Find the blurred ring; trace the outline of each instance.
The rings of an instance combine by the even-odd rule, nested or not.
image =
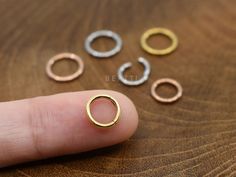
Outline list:
[[[183,91],[182,86],[176,81],[172,79],[167,78],[163,78],[163,79],[158,80],[153,83],[151,89],[151,94],[153,97],[155,99],[160,102],[165,103],[171,103],[176,101],[182,97]],[[161,85],[162,84],[167,84],[165,83],[172,85],[177,89],[177,93],[174,97],[168,98],[164,98],[159,96],[156,92],[157,87]]]
[[[95,96],[90,99],[87,104],[86,107],[87,114],[89,118],[92,123],[99,127],[103,127],[105,128],[110,127],[117,123],[120,116],[120,107],[117,101],[112,97],[108,95],[102,94]],[[110,100],[115,106],[117,110],[116,114],[114,118],[111,122],[107,123],[101,123],[95,120],[92,115],[91,112],[90,106],[96,99],[100,99],[98,98],[106,98]]]
[[[82,59],[78,56],[72,53],[61,53],[49,59],[49,60],[46,66],[46,72],[49,78],[50,78],[56,81],[60,82],[64,82],[71,81],[75,79],[81,75],[83,73],[84,69],[84,64]],[[62,59],[69,59],[77,62],[78,66],[78,68],[76,72],[70,75],[66,76],[59,76],[53,73],[52,68],[54,64],[60,60],[64,60]]]
[[[137,86],[142,84],[148,80],[151,70],[151,67],[149,63],[145,58],[141,57],[138,60],[138,62],[144,66],[144,71],[143,75],[140,79],[136,80],[129,80],[125,78],[124,73],[124,72],[132,66],[132,63],[130,62],[128,62],[120,66],[118,70],[118,75],[117,73],[119,81],[121,81],[124,85],[133,86]]]
[[[112,56],[116,54],[121,51],[122,45],[122,41],[119,35],[109,30],[101,30],[92,33],[88,36],[85,42],[85,48],[88,53],[93,56],[99,58],[107,58]],[[99,38],[101,37],[107,37],[112,39],[116,42],[116,46],[112,49],[110,51],[102,52],[96,50],[92,48],[91,44],[92,44],[95,39]]]
[[[141,40],[141,46],[144,50],[150,54],[155,55],[165,55],[170,53],[174,51],[177,47],[178,43],[178,39],[176,35],[171,31],[167,29],[163,28],[153,28],[148,30],[142,35]],[[159,34],[166,36],[172,41],[171,45],[167,48],[163,49],[155,49],[149,46],[147,42],[147,41],[151,36]]]

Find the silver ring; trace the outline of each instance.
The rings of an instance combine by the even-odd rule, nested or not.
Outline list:
[[[130,86],[137,86],[142,84],[146,81],[148,80],[151,70],[151,69],[150,65],[148,61],[142,57],[141,56],[138,60],[138,62],[142,64],[144,67],[144,72],[142,77],[138,80],[133,81],[129,80],[126,79],[123,74],[124,74],[124,71],[132,66],[132,63],[129,62],[122,65],[120,67],[118,70],[118,79],[124,84]]]
[[[119,35],[109,30],[101,30],[92,33],[88,36],[85,42],[85,48],[88,53],[93,56],[99,58],[107,58],[113,56],[119,52],[121,50],[122,46],[122,41]],[[100,52],[95,50],[91,47],[92,42],[99,37],[107,37],[113,39],[116,43],[116,45],[112,50],[104,52]]]

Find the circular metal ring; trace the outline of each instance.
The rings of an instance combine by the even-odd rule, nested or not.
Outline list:
[[[92,33],[88,36],[85,42],[85,48],[88,53],[93,56],[99,58],[107,58],[112,56],[116,54],[121,50],[122,46],[122,41],[119,35],[109,30],[101,30]],[[112,50],[104,52],[100,52],[95,50],[91,47],[92,42],[99,37],[107,37],[113,39],[116,43],[116,45]]]
[[[138,60],[138,62],[142,64],[144,67],[144,72],[142,77],[138,80],[133,81],[129,80],[128,80],[124,77],[124,73],[126,69],[130,68],[133,65],[129,62],[124,64],[120,66],[120,68],[118,70],[118,79],[124,84],[130,86],[137,86],[142,84],[146,81],[147,81],[151,71],[151,69],[150,65],[148,61],[142,57],[141,56]]]
[[[108,95],[104,94],[99,94],[101,95],[97,95],[91,98],[88,102],[86,108],[87,114],[89,118],[92,123],[99,127],[110,127],[117,123],[120,116],[120,107],[117,101],[112,97]],[[116,107],[117,111],[114,119],[109,123],[101,123],[95,120],[92,115],[91,112],[90,106],[96,99],[100,99],[98,98],[106,98],[110,100]]]
[[[84,64],[82,59],[78,56],[72,53],[61,53],[49,59],[49,60],[46,66],[46,72],[49,78],[50,78],[56,81],[62,82],[71,81],[75,79],[81,75],[83,73],[84,69]],[[52,68],[54,64],[60,60],[64,60],[62,59],[69,59],[77,62],[78,66],[78,70],[74,73],[70,75],[66,76],[59,76],[53,73]]]
[[[171,103],[176,101],[182,97],[183,91],[182,86],[176,81],[172,79],[167,78],[163,78],[163,79],[158,80],[153,83],[151,89],[151,94],[153,97],[155,99],[160,102],[165,103]],[[162,84],[168,84],[172,85],[177,89],[177,93],[174,97],[170,98],[164,98],[159,96],[156,92],[157,87],[161,85]]]
[[[141,40],[141,46],[144,50],[150,54],[155,55],[165,55],[170,53],[174,51],[177,47],[178,43],[178,39],[176,35],[171,31],[167,29],[163,28],[153,28],[148,30],[142,35]],[[172,42],[171,46],[167,47],[169,48],[161,49],[155,49],[151,47],[148,45],[147,41],[151,36],[159,34],[160,34],[168,37]]]

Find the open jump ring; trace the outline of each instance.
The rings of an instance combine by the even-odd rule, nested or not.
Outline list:
[[[178,43],[178,39],[176,35],[171,31],[167,29],[163,28],[153,28],[148,30],[142,35],[141,40],[141,46],[144,50],[150,54],[155,55],[165,55],[170,53],[174,51],[177,47]],[[147,42],[150,37],[158,34],[160,34],[166,36],[172,41],[171,45],[167,48],[163,49],[155,49],[149,46],[148,42]]]
[[[122,41],[119,35],[109,30],[101,30],[92,33],[88,36],[85,42],[85,48],[88,53],[93,56],[99,58],[107,58],[112,56],[116,54],[121,51],[122,45]],[[100,37],[107,37],[112,39],[116,42],[116,46],[112,49],[109,51],[103,52],[97,51],[94,49],[93,49],[91,45],[93,41]]]
[[[160,102],[165,103],[171,103],[176,101],[182,97],[183,91],[182,86],[176,81],[172,79],[167,78],[163,78],[163,79],[158,80],[154,82],[151,88],[151,94],[153,97],[155,99]],[[157,87],[161,85],[162,84],[168,84],[172,85],[177,89],[177,93],[174,97],[170,98],[164,98],[159,96],[156,92]]]
[[[49,59],[49,60],[46,66],[46,72],[49,78],[50,78],[56,81],[62,82],[71,81],[75,79],[81,75],[83,73],[84,69],[84,63],[82,59],[78,56],[72,53],[61,53]],[[70,75],[66,76],[59,76],[53,73],[52,68],[54,64],[60,60],[64,60],[62,59],[69,59],[77,62],[78,66],[78,68],[76,72]]]
[[[151,69],[150,65],[148,61],[142,57],[141,56],[138,60],[138,62],[144,66],[144,72],[142,77],[138,80],[132,81],[125,78],[124,75],[125,70],[130,68],[132,65],[132,63],[130,62],[128,62],[120,66],[120,68],[118,70],[118,79],[124,84],[130,86],[137,86],[142,84],[146,81],[147,81],[151,71]]]
[[[102,95],[98,95],[91,98],[88,102],[86,108],[87,114],[89,118],[92,123],[99,127],[110,127],[117,123],[120,116],[120,107],[118,103],[114,98],[110,96],[105,94],[100,94]],[[95,120],[92,115],[91,112],[91,111],[90,107],[93,102],[97,99],[99,99],[100,98],[106,98],[110,100],[115,106],[117,110],[116,114],[114,118],[111,122],[107,123],[101,123]]]

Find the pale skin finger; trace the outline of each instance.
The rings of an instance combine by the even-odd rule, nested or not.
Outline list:
[[[2,167],[18,163],[34,160],[47,158],[60,155],[82,152],[115,144],[123,141],[127,139],[133,134],[137,127],[138,121],[138,117],[137,112],[132,102],[125,96],[117,92],[105,90],[96,90],[92,91],[87,91],[61,94],[11,102],[0,103],[0,167]],[[90,98],[99,94],[108,94],[117,100],[121,109],[121,114],[118,123],[109,128],[100,128],[91,123],[86,113],[86,104]],[[96,101],[92,107],[93,116],[100,122],[108,122],[112,120],[116,110],[114,106],[106,100],[102,99]]]

